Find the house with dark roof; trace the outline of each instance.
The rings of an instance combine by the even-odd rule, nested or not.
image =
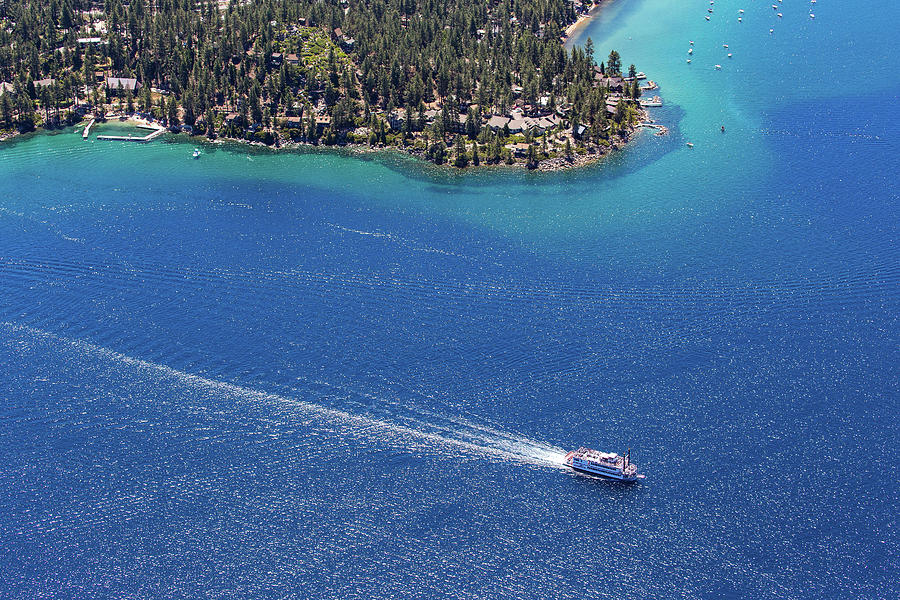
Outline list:
[[[395,131],[400,131],[405,127],[406,119],[406,114],[404,109],[398,108],[394,108],[388,115],[388,122],[391,129]]]
[[[595,77],[598,86],[607,88],[609,90],[619,92],[623,91],[624,82],[621,77],[606,77],[600,74],[596,74]]]

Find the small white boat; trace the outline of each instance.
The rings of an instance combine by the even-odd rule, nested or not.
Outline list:
[[[692,47],[694,45],[694,41],[692,40],[690,40],[689,43]]]
[[[728,58],[732,58],[732,53],[728,53],[727,56]]]
[[[742,22],[742,17],[739,17],[738,20],[740,22]]]
[[[692,148],[694,147],[694,144],[690,142],[687,142],[687,147]]]
[[[783,14],[781,13],[777,13],[777,16],[780,18],[784,17],[783,16]]]
[[[771,34],[773,34],[774,33],[774,29],[770,29],[769,32]]]
[[[688,54],[692,54],[693,52],[693,48],[691,48],[688,50]]]
[[[708,22],[710,20],[710,18],[708,15],[705,17]]]
[[[727,49],[729,47],[728,44],[723,44],[723,48]]]
[[[810,18],[813,19],[815,18],[815,15],[812,13],[810,13]]]
[[[199,149],[197,148],[195,148],[193,152],[192,156],[194,159],[198,159],[200,157],[201,153]]]
[[[743,14],[744,13],[744,9],[739,9],[739,13]]]
[[[716,70],[721,70],[721,66],[720,64],[716,64],[715,67]]]
[[[689,64],[691,63],[691,59],[687,59],[686,63],[687,62]]]

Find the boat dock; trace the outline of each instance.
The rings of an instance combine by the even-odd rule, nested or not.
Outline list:
[[[154,130],[147,135],[142,137],[110,135],[101,135],[97,136],[97,140],[117,141],[149,142],[163,134],[166,130],[163,128],[158,128],[151,126],[143,126],[143,128],[150,128]]]
[[[91,119],[91,120],[85,128],[83,132],[83,139],[87,139],[90,133],[90,131],[96,120],[97,119]]]
[[[649,122],[643,122],[639,124],[642,128],[643,127],[656,130],[655,135],[659,136],[666,135],[669,131],[667,127],[663,125],[658,124]]]

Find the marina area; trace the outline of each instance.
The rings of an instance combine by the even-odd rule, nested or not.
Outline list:
[[[122,118],[117,115],[107,116],[107,122],[97,124],[93,118],[83,131],[83,139],[88,139],[92,128],[96,126],[98,131],[110,131],[110,133],[101,133],[96,136],[96,140],[107,141],[120,141],[146,143],[155,139],[166,133],[167,129],[160,124],[144,119],[131,117]],[[142,132],[144,135],[135,135]]]

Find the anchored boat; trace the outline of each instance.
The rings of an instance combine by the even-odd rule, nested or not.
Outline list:
[[[630,462],[630,448],[623,457],[615,453],[607,453],[583,447],[567,453],[565,459],[565,464],[576,471],[600,476],[621,481],[632,482],[645,477],[637,472],[637,466]]]

